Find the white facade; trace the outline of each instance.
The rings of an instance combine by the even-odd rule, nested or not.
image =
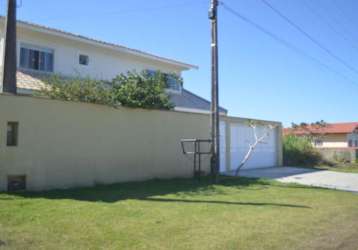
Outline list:
[[[35,25],[19,22],[17,23],[17,46],[18,66],[20,66],[20,47],[23,46],[53,51],[54,67],[53,72],[68,76],[75,76],[90,77],[95,79],[110,80],[119,74],[134,70],[138,72],[145,70],[159,70],[165,73],[175,73],[180,75],[183,70],[187,70],[195,66],[156,56],[119,46],[102,42],[63,32]],[[0,67],[3,63],[4,25],[4,18],[0,18],[0,33],[1,47],[0,58],[1,58]],[[79,55],[84,55],[88,56],[89,61],[88,65],[80,65],[79,60]]]
[[[341,148],[354,147],[358,147],[358,135],[357,133],[353,133],[345,134],[347,133],[342,133],[340,134],[331,134],[323,135],[314,139],[312,142],[313,146],[317,148]]]

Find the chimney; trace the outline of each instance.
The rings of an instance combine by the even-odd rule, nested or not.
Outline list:
[[[8,0],[8,6],[6,19],[5,26],[5,36],[4,53],[3,80],[2,78],[3,92],[15,94],[17,93],[16,75],[17,67],[16,58],[17,60],[16,49],[16,8],[17,8],[16,4],[16,0]]]

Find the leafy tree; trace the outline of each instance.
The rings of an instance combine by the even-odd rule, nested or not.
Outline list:
[[[95,80],[88,78],[82,78],[78,77],[70,78],[63,77],[59,75],[54,75],[43,79],[46,84],[46,86],[36,93],[34,94],[42,96],[46,96],[52,99],[55,99],[67,101],[73,101],[93,103],[99,104],[114,105],[114,101],[112,95],[111,90],[108,85],[104,82]]]
[[[113,90],[114,98],[117,102],[122,104],[123,106],[144,108],[151,109],[171,109],[174,107],[165,91],[167,75],[160,72],[159,71],[152,75],[145,71],[139,74],[134,72],[129,72],[126,75],[122,74],[113,79],[112,83],[113,85]]]
[[[157,72],[153,75],[144,71],[140,73],[132,72],[119,75],[109,82],[80,77],[70,78],[57,75],[49,77],[43,79],[47,85],[35,95],[47,96],[52,99],[57,99],[67,101],[75,101],[102,104],[114,107],[121,105],[134,108],[157,109],[171,109],[175,106],[170,102],[169,97],[165,91],[168,76],[174,77],[181,82],[181,78],[173,74],[170,75]]]
[[[313,141],[317,139],[321,139],[325,134],[323,129],[329,126],[329,124],[323,120],[322,120],[311,123],[308,123],[302,122],[299,124],[291,123],[291,126],[293,134],[296,132],[303,132],[304,136]]]

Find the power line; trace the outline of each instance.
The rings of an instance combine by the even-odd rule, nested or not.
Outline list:
[[[244,16],[242,14],[228,6],[227,4],[221,1],[220,3],[221,5],[224,9],[243,21],[249,24],[258,30],[270,37],[274,40],[282,45],[298,54],[303,57],[307,58],[312,61],[329,71],[343,78],[348,82],[357,86],[356,82],[352,80],[344,74],[338,71],[331,67],[327,64],[312,56],[306,53],[302,50],[293,44],[275,34],[259,24]]]
[[[340,31],[334,27],[335,26],[326,21],[323,20],[325,19],[323,15],[318,12],[320,11],[318,11],[310,5],[309,1],[305,0],[302,1],[307,9],[323,23],[327,25],[327,26],[331,31],[335,33],[341,38],[345,41],[350,44],[351,47],[356,49],[357,51],[358,49],[358,47],[352,39],[349,38],[345,33]]]
[[[336,10],[336,13],[340,13],[342,18],[340,19],[345,23],[346,23],[347,26],[345,27],[351,26],[348,24],[355,23],[349,16],[348,14],[347,16],[347,12],[342,9],[341,6],[336,3],[337,2],[331,1],[327,1],[330,2],[331,6]],[[344,20],[346,21],[343,21]]]
[[[330,20],[337,26],[344,30],[342,31],[344,32],[351,35],[352,40],[355,40],[352,42],[355,42],[357,38],[358,37],[354,34],[350,33],[349,29],[346,24],[343,23],[342,20],[340,20],[336,17],[332,15],[330,15]],[[326,8],[328,6],[321,5],[317,5],[316,4],[315,9],[320,9],[324,12],[327,12],[331,10]],[[333,6],[336,10],[336,7],[332,5],[332,8]],[[337,14],[337,11],[336,12]]]
[[[331,50],[325,47],[324,45],[314,38],[302,28],[286,16],[267,1],[265,0],[261,0],[264,4],[272,10],[283,19],[306,37],[320,48],[333,58],[349,69],[357,74],[358,74],[358,70],[354,67],[338,56],[334,54]]]

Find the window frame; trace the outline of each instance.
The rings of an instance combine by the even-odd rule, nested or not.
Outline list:
[[[179,83],[181,82],[177,82],[179,89],[175,89],[166,87],[165,89],[167,93],[172,93],[181,94],[182,92],[182,84]],[[167,81],[168,81],[167,77],[169,76],[170,78],[170,75],[169,74],[165,74],[164,72],[166,79],[166,84],[168,84]]]
[[[89,55],[85,53],[80,53],[82,52],[78,53],[78,57],[77,60],[78,58],[78,63],[80,66],[87,67],[89,66],[90,58],[89,60]],[[87,57],[87,64],[81,64],[81,59],[80,61],[81,56],[83,56]]]
[[[168,88],[167,86],[169,85],[166,85],[165,89],[165,92],[168,93],[181,94],[182,92],[183,87],[182,84],[179,83],[179,89]],[[147,69],[146,72],[150,75],[155,74],[158,70],[151,69]],[[162,73],[166,78],[166,84],[167,84],[167,77],[170,76],[170,73],[168,73],[162,72]]]
[[[319,147],[323,146],[323,140],[321,139],[315,139],[314,142],[314,146]]]
[[[9,147],[17,147],[19,143],[19,122],[15,121],[9,121],[7,122],[6,131],[6,146]],[[10,136],[12,137],[10,141],[9,135],[10,131],[9,130],[9,126],[11,126],[12,135]]]
[[[48,47],[40,45],[36,45],[25,42],[20,42],[18,52],[19,50],[18,61],[18,67],[21,69],[28,71],[44,73],[50,74],[54,72],[55,70],[55,49]],[[21,49],[24,48],[30,50],[42,52],[47,53],[51,53],[52,55],[52,67],[51,71],[43,70],[39,69],[35,69],[26,67],[23,67],[21,64]]]

